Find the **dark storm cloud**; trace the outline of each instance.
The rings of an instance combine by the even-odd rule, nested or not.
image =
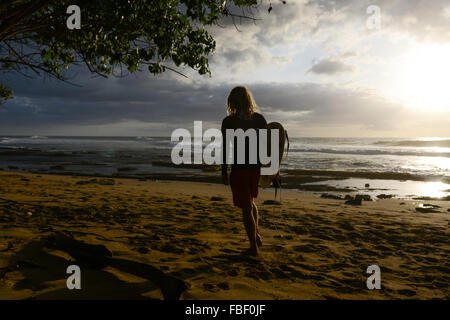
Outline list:
[[[158,78],[141,74],[138,78],[133,76],[121,79],[86,79],[82,81],[83,87],[79,88],[60,83],[44,83],[39,80],[27,81],[16,79],[9,83],[14,90],[16,98],[4,105],[0,111],[0,125],[4,128],[13,123],[25,126],[43,126],[69,124],[85,125],[114,123],[129,120],[136,120],[146,122],[161,122],[182,123],[194,116],[208,118],[219,117],[224,111],[225,90],[211,90],[203,86],[185,85],[178,81],[170,79]]]
[[[225,101],[234,84],[203,85],[171,79],[155,78],[151,76],[141,76],[122,79],[103,79],[85,80],[83,88],[79,88],[60,83],[43,83],[39,80],[26,81],[15,79],[12,85],[16,91],[16,99],[3,106],[0,110],[0,134],[21,130],[28,133],[36,130],[40,132],[66,126],[75,125],[80,127],[123,123],[129,121],[137,121],[151,125],[157,124],[165,128],[164,134],[168,134],[175,128],[192,126],[194,120],[200,120],[219,125],[221,120],[225,115]],[[269,84],[248,84],[261,111],[271,120],[289,120],[294,125],[291,129],[295,131],[295,123],[311,126],[348,125],[359,125],[367,128],[381,130],[395,127],[395,119],[402,115],[402,108],[388,103],[373,93],[308,83],[304,84]],[[130,126],[129,132],[132,136],[136,131]],[[91,134],[80,130],[80,134]],[[59,134],[65,134],[63,129]]]

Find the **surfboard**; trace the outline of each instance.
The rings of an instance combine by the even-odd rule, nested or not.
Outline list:
[[[268,135],[267,147],[269,155],[271,151],[271,130],[278,129],[279,135],[279,164],[278,169],[276,174],[270,175],[260,175],[260,186],[265,189],[269,187],[273,183],[276,188],[280,186],[280,168],[285,151],[285,146],[287,142],[289,150],[289,141],[288,137],[287,132],[281,124],[277,122],[270,122],[267,126],[268,132],[267,137]],[[268,165],[263,165],[268,167],[270,164]]]

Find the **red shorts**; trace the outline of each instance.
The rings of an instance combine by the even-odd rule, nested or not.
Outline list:
[[[260,175],[260,169],[247,169],[243,170],[237,170],[231,171],[230,178],[230,184],[233,196],[233,202],[235,206],[242,208],[248,207],[252,200],[257,197],[258,193],[258,186]]]

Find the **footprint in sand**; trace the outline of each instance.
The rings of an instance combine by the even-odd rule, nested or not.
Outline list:
[[[148,253],[150,250],[148,248],[144,247],[140,247],[136,249],[139,253],[144,254]]]
[[[217,287],[223,290],[230,290],[230,286],[229,283],[225,282],[220,282],[222,283],[218,283],[217,286]]]
[[[397,290],[397,293],[404,296],[411,297],[417,294],[416,293],[416,292],[412,290],[407,289],[403,289],[401,290]]]
[[[248,270],[245,275],[256,280],[269,280],[273,278],[273,277],[272,273],[267,270],[262,270],[254,272],[256,271],[254,270]]]
[[[303,235],[308,233],[308,231],[305,227],[299,226],[293,226],[289,228],[295,233],[299,235]]]
[[[279,268],[273,268],[269,270],[274,276],[275,278],[280,279],[285,279],[290,277],[284,272],[284,271]]]
[[[293,249],[294,251],[299,252],[305,252],[307,253],[312,252],[316,252],[317,250],[318,249],[314,246],[310,245],[301,245],[299,246],[294,246]]]
[[[225,248],[223,248],[219,250],[222,252],[229,253],[238,253],[241,251]]]
[[[230,276],[231,276],[235,277],[238,276],[238,271],[234,269],[229,271],[226,273]]]
[[[208,283],[204,283],[203,286],[205,290],[212,291],[217,291],[217,289],[216,289],[214,284]]]

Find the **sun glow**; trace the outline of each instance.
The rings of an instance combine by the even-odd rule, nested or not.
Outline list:
[[[400,73],[398,88],[398,93],[401,99],[409,106],[424,110],[436,112],[450,110],[450,45],[422,45],[413,50],[409,51],[404,57]]]

